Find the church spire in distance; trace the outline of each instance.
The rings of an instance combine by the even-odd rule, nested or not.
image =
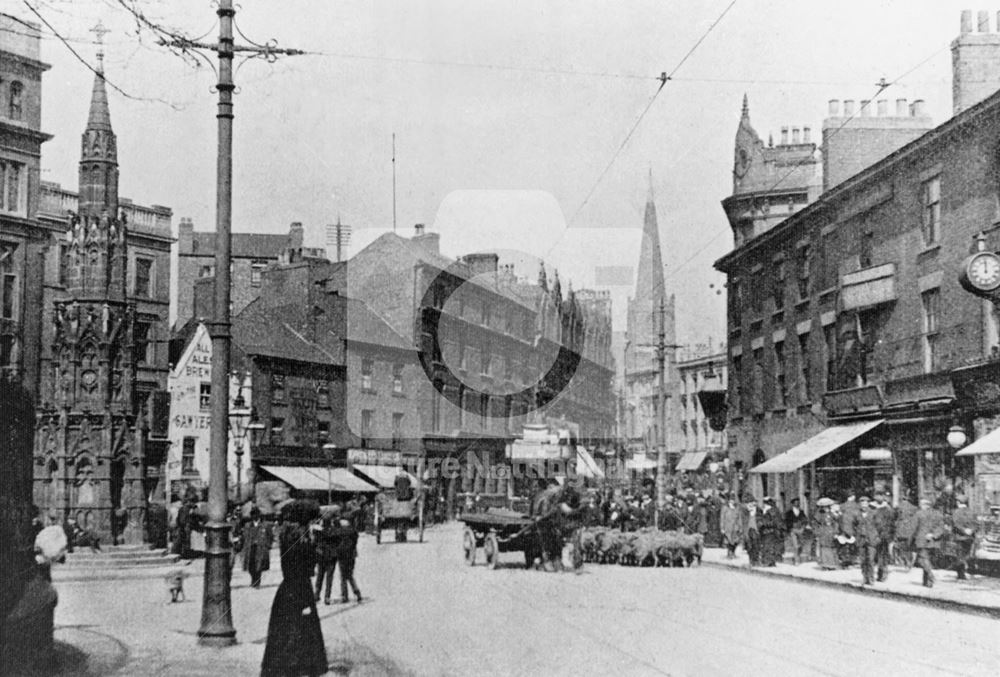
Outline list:
[[[645,209],[642,239],[634,300],[638,303],[658,306],[660,299],[664,296],[665,284],[657,215],[654,196],[652,171],[650,167],[648,178],[648,194]]]

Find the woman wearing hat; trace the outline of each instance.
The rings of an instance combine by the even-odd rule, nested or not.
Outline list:
[[[319,508],[314,502],[294,500],[282,508],[283,523],[279,537],[281,566],[283,578],[274,598],[269,621],[266,647],[262,664],[261,677],[293,677],[322,675],[328,671],[324,644],[311,584],[311,575],[316,565],[316,551],[309,539],[309,522],[319,516]]]
[[[833,570],[839,567],[836,538],[839,528],[838,521],[831,511],[834,500],[824,497],[818,500],[816,504],[817,508],[813,521],[817,548],[817,558],[819,566],[826,570]]]

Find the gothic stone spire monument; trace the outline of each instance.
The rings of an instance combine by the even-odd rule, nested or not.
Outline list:
[[[68,275],[65,298],[55,301],[51,316],[54,327],[51,368],[44,376],[51,401],[44,402],[40,412],[36,437],[35,502],[50,519],[71,519],[102,536],[105,542],[141,542],[145,517],[143,445],[138,425],[134,386],[133,332],[135,311],[126,297],[127,252],[125,218],[118,213],[118,171],[116,139],[111,123],[102,65],[95,74],[88,120],[82,137],[78,213],[71,215],[66,235]]]

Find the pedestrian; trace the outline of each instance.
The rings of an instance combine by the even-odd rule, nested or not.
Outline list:
[[[858,508],[853,514],[851,526],[851,531],[855,538],[863,579],[863,585],[872,585],[874,581],[875,550],[879,542],[879,533],[875,518],[875,513],[870,506],[870,500],[868,496],[862,496],[858,501]]]
[[[707,527],[704,539],[705,545],[709,547],[719,547],[724,545],[723,538],[720,528],[721,524],[720,515],[722,508],[725,503],[713,489],[711,493],[706,499],[705,504],[705,514]]]
[[[334,575],[338,560],[334,533],[337,527],[337,521],[339,517],[339,505],[336,509],[331,509],[330,513],[324,516],[321,528],[315,532],[315,539],[317,559],[317,573],[316,577],[314,599],[318,602],[325,580],[325,594],[323,598],[326,605],[331,604],[331,593]]]
[[[774,567],[779,562],[783,560],[784,548],[784,528],[782,520],[775,507],[775,500],[771,497],[764,497],[761,512],[757,519],[758,528],[761,542],[761,565],[768,567]]]
[[[832,499],[823,496],[816,502],[817,509],[813,521],[813,527],[817,548],[817,559],[820,567],[825,570],[832,570],[838,567],[838,544],[836,539],[839,529],[837,517],[831,511],[831,507],[835,505]]]
[[[729,496],[725,505],[721,508],[719,520],[719,528],[723,543],[727,550],[726,558],[731,560],[735,558],[735,551],[742,539],[742,529],[740,508],[737,504],[735,496]]]
[[[269,570],[269,555],[273,540],[273,533],[269,524],[263,521],[259,508],[252,506],[250,513],[250,520],[244,526],[241,539],[243,556],[243,570],[249,572],[251,579],[250,587],[259,589],[263,572]]]
[[[757,505],[754,500],[749,500],[745,505],[741,515],[742,531],[742,538],[744,546],[749,558],[749,565],[752,567],[760,565],[761,551],[760,536],[758,528],[758,514]]]
[[[968,559],[973,556],[976,533],[978,522],[975,514],[968,506],[966,496],[958,495],[956,499],[956,507],[952,515],[952,537],[954,542],[955,568],[958,580],[967,580]]]
[[[923,497],[920,501],[920,508],[915,515],[913,545],[917,552],[917,565],[923,569],[923,585],[929,588],[933,587],[935,580],[932,567],[932,556],[940,547],[940,540],[945,533],[946,526],[943,515],[937,510],[931,507],[931,500]]]
[[[340,567],[340,581],[341,593],[340,604],[349,602],[348,593],[348,584],[354,594],[358,603],[362,603],[362,595],[354,579],[354,572],[357,555],[358,532],[350,520],[343,518],[339,520],[339,527],[334,529],[332,534],[336,560]],[[326,595],[329,597],[329,590]]]
[[[895,540],[896,511],[889,505],[884,492],[876,490],[871,507],[874,513],[875,524],[878,532],[878,540],[875,550],[875,564],[877,571],[876,581],[881,582],[887,581],[890,556],[890,546]]]
[[[291,677],[324,675],[328,670],[325,649],[310,578],[316,562],[316,552],[308,537],[308,525],[319,513],[318,505],[311,501],[296,500],[282,507],[283,518],[279,536],[281,566],[283,579],[275,595],[270,614],[265,651],[262,663],[261,677]]]
[[[797,566],[801,561],[803,547],[805,543],[807,532],[809,529],[809,519],[805,512],[800,506],[800,499],[794,497],[791,502],[791,506],[785,515],[785,527],[789,536],[793,557],[793,563]]]
[[[846,499],[840,507],[841,513],[841,532],[845,537],[845,541],[841,549],[842,561],[842,565],[846,568],[852,566],[855,562],[857,558],[857,547],[856,540],[850,532],[850,525],[852,525],[859,509],[856,494],[854,490],[848,490]]]
[[[916,515],[918,508],[908,499],[908,494],[904,492],[895,511],[894,546],[899,552],[897,560],[902,560],[907,571],[915,564],[916,551],[913,545],[913,538],[916,525]]]
[[[844,513],[840,504],[835,504],[831,506],[831,514],[835,517],[837,524],[837,532],[836,536],[838,561],[841,568],[848,568],[853,564],[855,539],[853,535],[853,509],[849,515]],[[852,502],[854,506],[857,502]]]

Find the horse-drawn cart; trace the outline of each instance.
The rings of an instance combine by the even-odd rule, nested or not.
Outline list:
[[[499,562],[499,552],[524,552],[525,566],[530,568],[539,554],[538,538],[536,522],[522,513],[506,510],[492,509],[484,513],[463,513],[458,519],[465,524],[463,536],[463,550],[466,563],[471,566],[475,564],[477,548],[483,548],[487,566],[492,569],[496,568]]]
[[[409,500],[397,500],[394,491],[390,490],[381,493],[376,497],[373,517],[375,539],[377,544],[381,544],[381,530],[389,528],[394,529],[396,542],[406,542],[408,529],[415,527],[418,531],[418,539],[422,544],[424,535],[424,501],[422,495],[413,497]]]

